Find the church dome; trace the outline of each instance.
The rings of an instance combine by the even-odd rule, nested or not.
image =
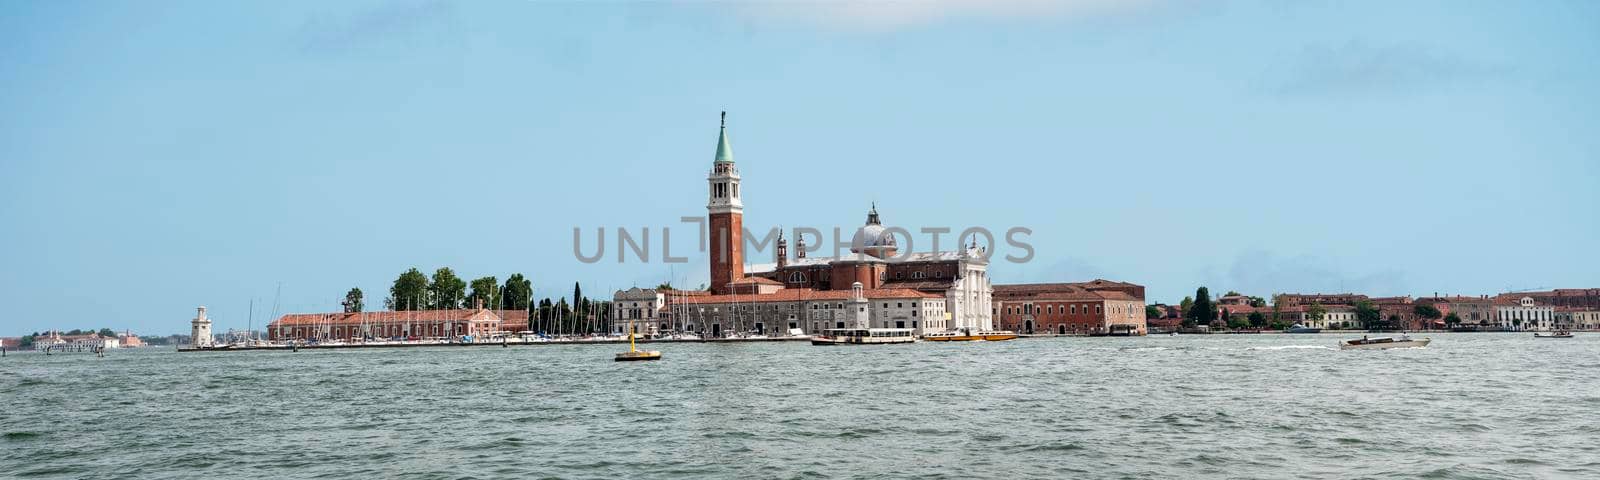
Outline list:
[[[894,235],[881,225],[879,218],[874,205],[868,216],[867,223],[856,232],[852,240],[851,251],[855,253],[863,253],[880,258],[886,258],[895,254],[897,248]]]

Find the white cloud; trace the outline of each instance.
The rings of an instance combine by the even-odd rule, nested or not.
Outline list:
[[[953,19],[974,18],[1068,18],[1123,14],[1141,11],[1164,0],[922,0],[918,1],[839,1],[754,3],[741,6],[741,12],[757,20],[770,21],[798,21],[831,28],[865,31],[888,31],[929,25]]]

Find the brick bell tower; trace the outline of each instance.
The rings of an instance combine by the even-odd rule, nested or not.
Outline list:
[[[740,177],[733,159],[733,155],[726,130],[726,111],[722,115],[722,123],[713,167],[707,179],[709,186],[709,198],[707,207],[709,216],[709,256],[711,288],[715,294],[730,293],[729,283],[744,278],[742,247],[742,203],[740,191]]]

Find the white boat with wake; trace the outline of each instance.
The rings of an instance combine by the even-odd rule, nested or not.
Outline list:
[[[1384,337],[1370,338],[1366,337],[1340,342],[1340,350],[1369,349],[1415,348],[1426,347],[1432,340],[1428,338],[1413,339],[1403,334],[1400,338]]]

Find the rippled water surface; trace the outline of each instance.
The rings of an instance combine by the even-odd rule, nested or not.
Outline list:
[[[1534,340],[1530,334],[1435,334],[1432,347],[1417,350],[1337,351],[1335,335],[1281,335],[1031,339],[994,343],[815,348],[806,344],[657,344],[667,358],[655,363],[616,364],[610,358],[620,347],[608,345],[277,352],[179,353],[168,351],[113,351],[109,356],[12,354],[0,360],[4,410],[0,417],[0,477],[111,478],[503,478],[507,477],[788,478],[977,477],[1168,478],[1600,478],[1600,333],[1567,340]]]

